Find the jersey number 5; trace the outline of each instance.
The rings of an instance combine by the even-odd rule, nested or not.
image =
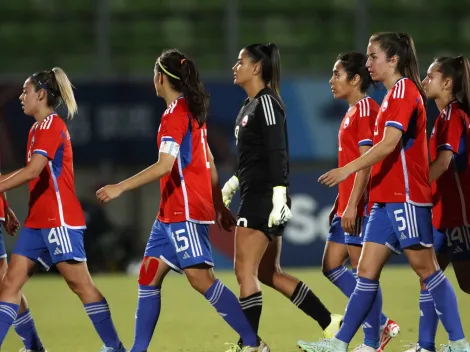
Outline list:
[[[206,165],[207,168],[210,168],[210,164],[208,152],[207,133],[207,129],[205,128],[203,129],[201,129],[201,141],[203,148]]]
[[[406,223],[405,219],[401,214],[403,213],[403,209],[398,209],[394,211],[395,221],[399,224],[398,229],[398,231],[402,231],[406,229]]]

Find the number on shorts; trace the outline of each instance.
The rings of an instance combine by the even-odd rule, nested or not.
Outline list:
[[[55,228],[52,228],[48,236],[48,240],[50,244],[54,244],[54,242],[57,246],[61,246],[60,245],[59,239],[57,235],[56,230]]]
[[[248,227],[248,222],[246,218],[239,218],[237,221],[237,226],[242,227]]]
[[[177,254],[178,253],[187,250],[189,247],[189,243],[188,239],[186,235],[184,235],[185,231],[184,229],[181,229],[174,232],[172,232],[172,239],[173,239]]]
[[[403,209],[398,209],[394,211],[394,214],[396,222],[399,223],[398,230],[398,231],[402,231],[406,229],[406,224],[404,216],[399,215],[403,213]]]
[[[462,231],[460,227],[456,227],[451,230],[446,231],[447,243],[448,247],[451,247],[453,242],[455,241],[459,241],[462,245],[464,242],[464,240],[462,235]]]

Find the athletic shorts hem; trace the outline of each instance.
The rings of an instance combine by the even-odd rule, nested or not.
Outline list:
[[[394,253],[398,255],[400,255],[402,252],[389,243],[387,241],[385,244],[377,241],[373,241],[369,239],[364,241],[365,242],[375,243],[386,247],[392,251]]]
[[[0,259],[7,258],[7,254],[2,254],[4,255],[0,255]]]
[[[172,270],[180,274],[183,274],[184,272],[184,271],[173,264],[167,259],[162,255],[160,255],[159,258],[165,262]]]

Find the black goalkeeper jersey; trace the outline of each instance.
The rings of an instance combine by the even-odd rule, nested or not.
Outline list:
[[[239,178],[240,194],[242,198],[248,194],[270,194],[274,186],[283,186],[288,187],[289,165],[287,128],[285,112],[278,96],[271,88],[267,87],[262,90],[251,100],[246,100],[237,117],[235,128],[235,136],[237,140],[238,166],[235,175]]]

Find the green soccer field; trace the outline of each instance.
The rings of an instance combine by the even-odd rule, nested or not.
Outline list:
[[[162,295],[162,313],[149,351],[168,352],[216,352],[225,351],[224,343],[238,340],[235,335],[202,296],[193,291],[183,276],[174,274],[167,277]],[[101,343],[79,301],[68,289],[66,285],[59,277],[54,276],[33,278],[27,285],[25,291],[41,337],[49,352],[91,352],[99,350]],[[260,334],[269,344],[273,352],[283,352],[296,351],[296,339],[318,339],[322,334],[317,325],[282,296],[269,289],[264,289],[264,305],[261,323]],[[418,284],[413,272],[406,267],[392,267],[385,270],[381,282],[384,298],[384,312],[401,324],[401,334],[388,345],[388,351],[404,351],[407,343],[415,342],[417,335],[419,312],[418,307],[419,291]],[[126,347],[130,347],[132,343],[137,292],[136,278],[127,276],[98,276],[94,279],[110,304],[115,324]],[[332,312],[343,313],[347,301],[338,290],[323,277],[318,269],[292,271],[316,292]],[[450,267],[448,274],[457,291],[461,315],[465,331],[470,332],[470,298],[457,288],[453,272]],[[17,352],[22,345],[12,328],[2,348],[3,352]],[[231,289],[236,290],[237,286],[234,276],[231,272],[221,272],[220,277]],[[446,337],[441,326],[439,327],[437,343],[446,343]],[[362,338],[362,332],[359,332],[351,347],[355,346]]]

